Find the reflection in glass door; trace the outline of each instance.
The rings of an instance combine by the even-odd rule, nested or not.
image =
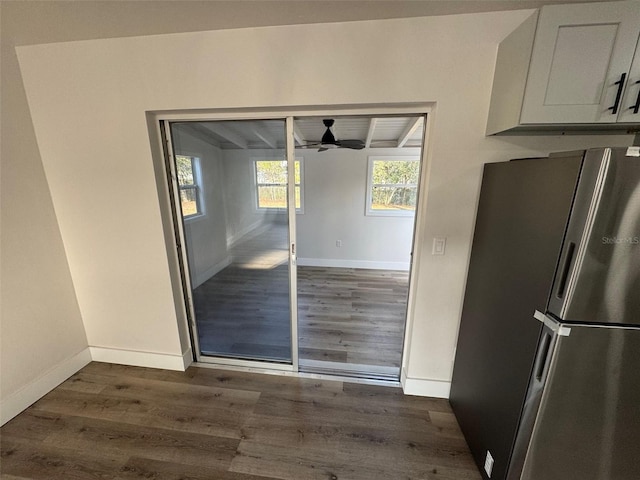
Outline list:
[[[210,356],[292,363],[292,351],[289,251],[289,218],[287,210],[288,176],[284,120],[181,122],[170,125],[180,206],[190,285],[193,335],[200,359]]]

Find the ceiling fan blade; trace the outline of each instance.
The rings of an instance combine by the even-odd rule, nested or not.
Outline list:
[[[343,140],[337,141],[337,145],[342,148],[356,149],[359,150],[364,148],[365,147],[365,143],[361,140],[357,139],[346,139],[348,140]]]

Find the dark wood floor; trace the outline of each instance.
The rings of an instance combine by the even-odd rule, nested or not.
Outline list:
[[[192,367],[185,373],[96,363],[92,363],[0,429],[1,479],[79,480],[83,479],[226,480],[379,480],[481,480],[446,400],[406,396],[397,388],[225,371]]]
[[[400,271],[344,268],[298,267],[298,319],[300,360],[316,360],[338,362],[395,369],[398,375],[401,361],[408,289],[408,272]]]
[[[253,268],[233,263],[194,290],[193,297],[200,349],[203,354],[236,356],[247,358],[259,358],[286,361],[291,359],[290,308],[288,266],[280,265],[270,269]]]
[[[403,271],[371,270],[348,268],[298,267],[298,319],[300,359],[399,368],[401,359],[408,288],[408,273]],[[233,264],[195,290],[194,299],[201,351],[206,352],[285,360],[290,359],[290,322],[287,266],[282,265],[266,271]]]
[[[386,369],[398,378],[402,351],[408,289],[408,272],[401,271],[297,266],[299,356],[303,363],[326,362],[357,365],[361,368],[374,367]],[[233,263],[194,290],[193,297],[201,351],[206,354],[269,359],[287,361],[291,359],[289,279],[286,225],[274,224],[236,245],[231,251]]]

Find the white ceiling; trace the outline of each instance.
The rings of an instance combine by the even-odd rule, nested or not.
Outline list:
[[[409,117],[385,116],[380,117],[359,116],[355,117],[333,117],[335,122],[331,129],[337,140],[362,140],[367,148],[387,148],[420,147],[422,143],[424,125],[423,116]],[[252,149],[285,148],[285,124],[283,120],[262,120],[248,121],[189,122],[177,124],[176,128],[184,130],[206,142],[223,149]],[[307,117],[294,119],[294,135],[297,147],[319,142],[326,130],[322,120],[326,117]]]

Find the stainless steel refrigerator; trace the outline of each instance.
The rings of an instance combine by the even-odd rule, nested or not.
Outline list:
[[[483,478],[505,480],[640,480],[640,147],[598,149],[485,165],[455,361],[450,401]]]

